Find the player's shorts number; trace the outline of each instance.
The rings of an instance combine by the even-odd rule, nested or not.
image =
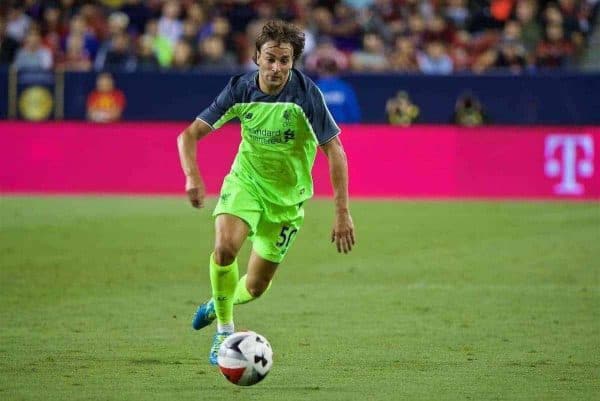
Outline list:
[[[297,229],[289,226],[282,226],[282,228],[277,241],[276,246],[282,248],[280,247],[286,248],[289,246],[291,241],[293,237],[298,231]]]

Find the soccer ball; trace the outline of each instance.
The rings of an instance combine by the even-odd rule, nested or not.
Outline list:
[[[265,337],[251,331],[244,331],[235,333],[226,338],[220,347],[217,360],[220,371],[231,383],[242,386],[250,386],[259,382],[264,379],[270,370],[273,364],[273,354],[271,346]]]

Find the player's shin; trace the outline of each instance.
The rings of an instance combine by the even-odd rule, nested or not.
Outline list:
[[[234,295],[239,276],[237,260],[227,266],[220,266],[214,260],[214,253],[210,259],[210,276],[214,302],[218,325],[218,332],[234,332],[233,313],[233,305]]]

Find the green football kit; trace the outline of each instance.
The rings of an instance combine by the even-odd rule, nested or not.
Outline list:
[[[337,136],[340,130],[329,113],[321,92],[311,80],[299,71],[291,68],[287,82],[277,95],[264,94],[258,87],[258,70],[233,77],[211,105],[196,117],[215,130],[234,117],[241,121],[241,142],[230,172],[224,179],[218,202],[213,215],[228,214],[237,216],[248,224],[254,252],[266,260],[279,264],[284,258],[302,225],[304,217],[303,203],[314,194],[311,172],[318,146],[325,144]],[[218,326],[210,356],[211,363],[216,363],[219,345],[226,336],[234,331],[233,306],[251,301],[256,298],[247,289],[247,276],[239,277],[237,258],[228,266],[218,265],[212,254],[209,262],[212,298],[200,306],[195,316],[193,324],[194,328],[200,328],[217,318]]]
[[[237,216],[248,224],[254,250],[264,259],[278,263],[282,261],[302,224],[304,217],[303,202],[313,195],[312,170],[318,146],[327,143],[341,133],[327,108],[321,92],[311,80],[298,70],[292,69],[287,82],[279,94],[273,95],[264,94],[259,88],[257,71],[233,77],[211,105],[196,117],[215,130],[235,117],[241,121],[241,143],[229,174],[225,177],[218,202],[213,215],[228,214]]]

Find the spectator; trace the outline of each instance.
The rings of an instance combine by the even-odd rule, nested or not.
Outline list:
[[[574,51],[574,46],[569,40],[564,37],[563,27],[555,22],[546,27],[546,38],[538,44],[536,51],[536,63],[539,68],[553,68],[566,66],[570,58]]]
[[[318,37],[326,37],[331,38],[331,28],[333,24],[333,17],[331,13],[327,8],[323,7],[316,7],[312,12],[311,18],[312,22],[312,28],[315,33]]]
[[[226,53],[232,57],[237,69],[255,69],[252,49],[256,26],[262,27],[267,19],[280,18],[294,21],[305,33],[305,57],[296,64],[298,68],[306,67],[309,72],[316,72],[317,59],[332,51],[340,72],[346,70],[351,57],[353,70],[369,72],[400,72],[415,71],[415,64],[428,74],[433,63],[435,72],[473,71],[479,73],[508,66],[514,71],[521,70],[521,56],[526,58],[526,68],[536,65],[555,68],[564,68],[589,55],[584,53],[592,46],[591,36],[597,22],[599,0],[444,0],[388,0],[266,1],[234,0],[201,2],[197,0],[29,0],[21,1],[9,0],[4,8],[5,30],[0,43],[4,59],[13,59],[11,46],[15,41],[22,45],[26,32],[35,27],[41,31],[43,45],[52,52],[52,59],[62,65],[70,35],[83,36],[85,49],[95,67],[101,69],[118,36],[124,32],[134,44],[141,35],[150,35],[154,54],[162,68],[170,68],[175,43],[183,39],[189,43],[194,53],[199,52],[199,42],[213,35],[222,38]],[[548,32],[561,25],[563,45],[549,44]],[[439,60],[430,60],[430,42],[435,42],[434,49],[440,50],[439,43],[445,49]],[[153,58],[141,42],[136,54],[144,51],[148,68],[153,69]],[[562,56],[549,58],[538,53],[550,49],[555,53],[559,47]],[[416,50],[422,50],[417,63]],[[334,44],[320,46],[329,40]]]
[[[89,94],[87,100],[87,118],[91,121],[101,123],[105,123],[114,122],[120,120],[125,107],[126,101],[123,92],[115,88],[114,80],[111,74],[105,72],[98,75],[96,82],[96,89]]]
[[[454,113],[452,119],[452,123],[462,126],[479,126],[488,122],[488,118],[482,105],[475,95],[469,92],[464,92],[457,100]]]
[[[405,23],[400,16],[394,20],[386,22],[373,6],[361,9],[355,9],[355,13],[357,13],[363,32],[373,32],[378,34],[387,42],[391,42],[394,36],[402,34],[405,29]]]
[[[199,28],[196,23],[188,19],[183,22],[183,31],[180,40],[184,41],[190,45],[194,50],[198,44],[199,40]]]
[[[330,59],[336,62],[338,71],[346,71],[349,65],[349,60],[347,55],[336,48],[330,38],[325,36],[320,38],[314,51],[307,56],[305,66],[308,71],[315,72],[317,71],[317,66],[320,60],[324,58]]]
[[[231,35],[231,27],[228,21],[225,17],[214,17],[212,22],[204,26],[200,33],[200,40],[213,35],[220,37],[223,41],[224,44],[227,51],[235,51],[235,45],[232,40]]]
[[[563,21],[563,28],[565,31],[565,36],[572,40],[575,33],[581,35],[582,31],[582,27],[585,31],[585,25],[580,23],[580,9],[578,0],[558,0],[557,8],[562,17]]]
[[[386,113],[390,124],[395,125],[409,126],[418,120],[420,112],[419,107],[412,102],[407,92],[403,91],[399,91],[394,97],[389,99],[386,103]]]
[[[495,66],[504,69],[508,69],[513,73],[520,73],[529,65],[527,51],[521,40],[521,26],[519,22],[515,20],[510,20],[506,22],[503,30],[499,47],[498,59],[496,61]]]
[[[323,94],[325,102],[335,121],[342,123],[359,123],[361,118],[360,108],[357,99],[356,95],[352,87],[338,76],[338,72],[337,63],[332,59],[322,58],[319,62],[317,68],[319,76],[316,83]]]
[[[84,39],[82,36],[70,35],[67,44],[67,48],[58,65],[60,67],[67,71],[77,71],[81,72],[90,71],[92,67],[91,59],[84,46]]]
[[[420,47],[424,40],[425,31],[426,27],[424,19],[418,14],[414,13],[408,17],[408,30],[407,34],[415,46]]]
[[[183,23],[178,19],[181,9],[178,1],[174,0],[167,0],[164,4],[162,10],[162,14],[158,22],[158,34],[163,37],[167,38],[173,45],[179,40],[183,32]]]
[[[23,47],[18,50],[13,64],[16,69],[39,70],[51,70],[53,63],[52,53],[46,48],[42,44],[40,33],[37,29],[32,29],[27,34],[24,41]]]
[[[111,12],[111,13],[107,20],[105,13],[105,9],[96,4],[90,3],[86,3],[81,6],[79,13],[84,19],[87,25],[97,38],[104,39],[111,36],[114,32],[113,19],[117,19],[118,24],[122,20],[123,27],[118,27],[124,31],[125,31],[129,23],[129,19],[126,14],[117,11]]]
[[[61,12],[59,8],[53,5],[48,5],[43,12],[43,18],[41,26],[42,41],[45,47],[51,51],[54,60],[60,59],[63,55],[62,39],[66,36],[66,28],[63,24],[61,16]]]
[[[108,37],[103,42],[98,52],[95,62],[95,66],[96,70],[103,70],[110,52],[113,59],[108,63],[110,64],[114,63],[115,47],[121,45],[126,42],[128,47],[129,43],[129,36],[127,32],[127,28],[129,24],[129,19],[126,14],[119,12],[112,12],[108,19]]]
[[[439,41],[443,43],[447,43],[451,40],[453,35],[452,30],[448,26],[446,22],[442,16],[438,14],[434,14],[431,18],[426,24],[426,29],[424,33],[424,38],[423,38],[426,43],[434,41]]]
[[[194,2],[189,5],[186,10],[186,21],[192,22],[197,28],[203,27],[207,22],[207,14],[203,6],[198,3]]]
[[[165,37],[161,36],[158,31],[158,21],[154,19],[149,21],[146,26],[146,32],[145,36],[151,38],[154,51],[157,58],[161,67],[169,67],[171,63],[173,56],[174,47],[172,43]]]
[[[380,36],[375,33],[368,33],[364,35],[363,42],[363,49],[353,53],[351,57],[351,62],[352,70],[358,72],[381,72],[387,69],[389,65],[385,53],[385,48],[383,40]]]
[[[453,71],[457,72],[469,70],[473,61],[473,39],[470,33],[463,29],[455,32],[451,44],[449,56],[451,57],[453,64]]]
[[[135,55],[131,53],[129,36],[125,33],[122,32],[117,34],[112,38],[109,49],[102,63],[96,63],[96,70],[102,70],[107,69],[111,70],[134,71],[136,67],[136,62]]]
[[[160,69],[160,64],[154,50],[154,46],[152,37],[148,35],[142,35],[138,41],[138,45],[136,55],[137,60],[136,67],[137,71],[154,71]]]
[[[172,70],[180,71],[181,72],[190,71],[194,65],[194,58],[193,49],[187,41],[179,40],[175,45],[172,62],[170,66]]]
[[[84,40],[84,46],[87,52],[90,56],[93,61],[98,53],[99,43],[98,39],[91,29],[87,24],[84,18],[80,15],[76,15],[70,18],[68,35],[64,40],[64,46],[66,49],[66,42],[71,35],[79,36],[83,36]]]
[[[337,48],[343,51],[356,51],[361,45],[361,28],[355,13],[352,8],[342,3],[339,3],[335,5],[332,23],[329,32]]]
[[[498,56],[495,63],[496,67],[510,70],[510,72],[517,74],[523,72],[527,66],[526,52],[523,46],[518,42],[509,40],[505,40],[500,44]]]
[[[542,29],[536,18],[537,8],[537,3],[533,0],[521,0],[516,4],[515,16],[521,27],[521,38],[526,50],[528,54],[533,54],[537,45],[542,37]]]
[[[19,47],[19,43],[14,39],[6,34],[6,22],[0,18],[0,65],[12,64],[15,56]]]
[[[26,36],[29,31],[32,24],[32,20],[28,15],[24,13],[23,7],[17,3],[17,5],[10,7],[8,11],[8,16],[6,26],[6,35],[12,38],[20,43],[24,41]]]
[[[470,14],[467,5],[467,0],[448,0],[444,8],[443,13],[445,17],[455,29],[463,29],[467,27],[470,19]]]
[[[200,61],[198,65],[203,68],[216,70],[220,71],[225,70],[231,70],[236,68],[237,64],[233,55],[226,51],[223,39],[218,36],[214,35],[206,38],[200,43]]]
[[[453,70],[453,62],[447,53],[444,44],[439,41],[434,41],[427,44],[424,52],[422,52],[417,55],[417,59],[420,71],[426,74],[433,75],[444,75],[451,74]]]
[[[400,36],[395,39],[394,48],[389,57],[390,68],[392,71],[403,72],[416,72],[420,70],[417,62],[415,46],[408,37]]]

